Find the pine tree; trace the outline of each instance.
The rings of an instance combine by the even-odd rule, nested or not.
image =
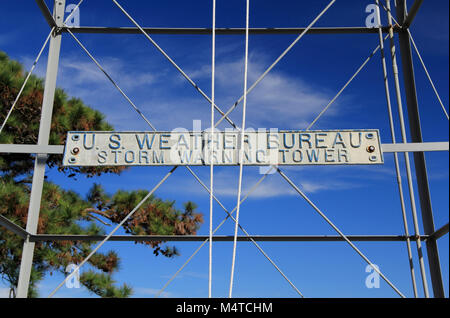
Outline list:
[[[120,191],[111,195],[106,193],[100,185],[94,184],[85,198],[74,192],[47,181],[44,184],[38,227],[38,234],[75,234],[100,235],[105,233],[104,226],[118,224],[137,204],[146,195],[146,191]],[[196,212],[197,207],[193,202],[187,202],[182,210],[175,208],[175,201],[165,201],[153,196],[122,226],[126,233],[137,235],[194,235],[203,221],[202,214]],[[34,161],[34,155],[24,154],[0,154],[0,214],[24,228],[26,224]],[[55,145],[64,144],[67,131],[112,130],[112,126],[105,121],[103,114],[85,105],[80,99],[68,97],[62,89],[56,89],[50,137],[50,143]],[[37,144],[41,106],[43,94],[43,80],[32,74],[20,99],[0,136],[0,143],[29,144]],[[29,297],[38,297],[37,283],[47,274],[52,275],[54,271],[64,273],[67,265],[80,263],[92,250],[94,242],[78,241],[60,241],[56,242],[36,242],[30,284]],[[118,286],[111,275],[119,269],[120,259],[115,250],[104,253],[97,252],[88,262],[93,269],[81,273],[80,282],[91,292],[102,297],[129,297],[132,293],[132,288],[126,284]],[[14,294],[18,279],[23,240],[0,226],[0,274],[4,282],[8,284]],[[24,80],[24,72],[21,64],[8,58],[6,54],[0,51],[0,123],[3,121],[17,94]],[[91,177],[109,173],[119,174],[124,171],[124,167],[62,167],[62,155],[50,155],[47,161],[47,167],[57,169],[71,178],[82,176]],[[175,246],[170,246],[163,242],[143,242],[153,249],[153,254],[173,257],[180,254]]]

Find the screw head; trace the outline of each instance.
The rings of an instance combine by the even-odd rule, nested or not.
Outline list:
[[[375,151],[375,147],[372,145],[370,146],[369,146],[366,148],[367,152],[372,153]]]
[[[78,147],[74,147],[76,148],[73,148],[71,152],[73,153],[71,154],[77,155],[79,153],[80,149]]]

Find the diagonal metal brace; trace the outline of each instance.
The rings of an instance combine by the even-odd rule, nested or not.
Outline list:
[[[26,239],[29,233],[26,230],[19,226],[14,223],[2,215],[0,215],[0,225],[11,231],[16,234],[22,238]]]
[[[57,25],[51,13],[44,0],[35,0],[41,11],[45,19],[51,28],[56,27]]]

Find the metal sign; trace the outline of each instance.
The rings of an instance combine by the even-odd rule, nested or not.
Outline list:
[[[105,132],[101,131],[83,132],[69,132],[67,136],[63,164],[67,166],[134,166],[193,165],[209,165],[212,159],[214,164],[226,166],[239,164],[239,158],[240,132],[233,130],[222,132],[215,132],[213,141],[210,132]],[[340,165],[363,164],[383,164],[383,158],[378,130],[340,130],[318,131],[295,131],[260,130],[256,131],[246,131],[244,135],[244,165]]]

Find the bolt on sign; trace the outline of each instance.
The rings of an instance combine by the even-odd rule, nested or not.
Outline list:
[[[101,131],[79,132],[69,132],[67,136],[63,162],[64,166],[133,166],[194,165],[209,165],[212,159],[214,165],[230,166],[239,164],[241,132],[234,130],[221,132],[217,131],[213,135],[209,132],[179,132],[107,132]],[[257,131],[245,131],[244,139],[243,164],[256,166],[273,165],[338,165],[383,164],[383,158],[378,130],[339,130],[301,131],[295,130],[283,131],[261,129]]]

